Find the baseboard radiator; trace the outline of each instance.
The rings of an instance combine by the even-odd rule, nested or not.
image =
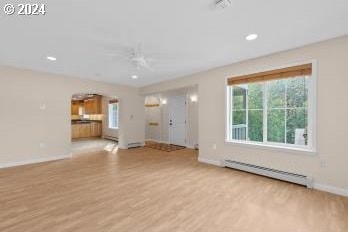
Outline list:
[[[115,141],[118,142],[118,138],[117,137],[109,136],[105,136],[102,138],[109,140]]]
[[[127,147],[128,145],[128,148],[136,148],[144,146],[143,145],[143,143],[139,142],[134,142],[132,143],[128,143]]]
[[[310,177],[298,174],[282,171],[268,168],[260,166],[244,163],[231,160],[225,160],[224,165],[226,167],[227,167],[244,171],[272,178],[290,182],[306,186],[308,188],[313,188],[313,179]]]

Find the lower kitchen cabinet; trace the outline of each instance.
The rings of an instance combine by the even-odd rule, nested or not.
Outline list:
[[[91,137],[98,137],[102,135],[102,126],[101,126],[102,124],[101,123],[93,122],[91,124]]]
[[[72,124],[71,129],[72,127],[72,138],[74,139],[79,138],[98,137],[102,136],[102,123],[98,122],[92,122],[88,123],[80,123]]]
[[[79,125],[77,124],[72,124],[71,127],[71,134],[73,139],[78,138],[79,138]]]

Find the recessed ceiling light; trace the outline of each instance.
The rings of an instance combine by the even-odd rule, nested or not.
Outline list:
[[[251,40],[255,40],[258,36],[257,34],[248,34],[250,35],[246,36],[246,40],[251,41]]]
[[[139,77],[136,75],[132,75],[132,79],[137,79]]]
[[[47,60],[54,61],[58,60],[56,58],[51,56],[47,56],[47,58],[46,56]]]

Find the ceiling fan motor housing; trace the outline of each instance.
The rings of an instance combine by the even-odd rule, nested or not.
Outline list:
[[[216,5],[216,8],[221,9],[227,8],[228,7],[232,4],[232,0],[218,0],[215,5]]]

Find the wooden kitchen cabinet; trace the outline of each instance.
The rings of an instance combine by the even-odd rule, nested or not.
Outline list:
[[[72,124],[71,127],[72,132],[71,133],[73,139],[79,138],[79,124]]]
[[[102,135],[102,123],[100,122],[91,122],[89,123],[80,123],[72,124],[71,129],[72,127],[72,133],[71,131],[72,137],[72,139],[82,138],[95,137],[101,137]]]
[[[72,101],[71,104],[71,115],[79,115],[79,108],[81,104],[81,102],[79,101]]]
[[[75,123],[77,124],[72,124],[71,129],[72,127],[72,139],[83,138],[91,137],[90,128],[89,123]]]
[[[102,135],[102,124],[97,122],[92,122],[91,125],[91,137],[98,137]]]
[[[84,100],[75,100],[71,101],[71,115],[79,115],[79,108],[82,107],[84,108],[84,112],[82,113],[89,115],[98,114],[102,114],[102,97],[103,96],[95,95],[94,96]]]
[[[91,133],[90,132],[90,125],[86,123],[84,123],[80,125],[79,136],[79,137],[83,138],[90,137]]]
[[[96,95],[91,98],[84,100],[84,106],[85,114],[102,114],[102,97],[98,95]]]
[[[97,133],[96,136],[100,136],[101,138],[102,134],[102,123],[97,123],[97,131],[96,129]]]
[[[85,100],[84,101],[84,113],[87,114],[93,114],[93,105],[92,107],[93,103],[93,99],[87,99]]]

